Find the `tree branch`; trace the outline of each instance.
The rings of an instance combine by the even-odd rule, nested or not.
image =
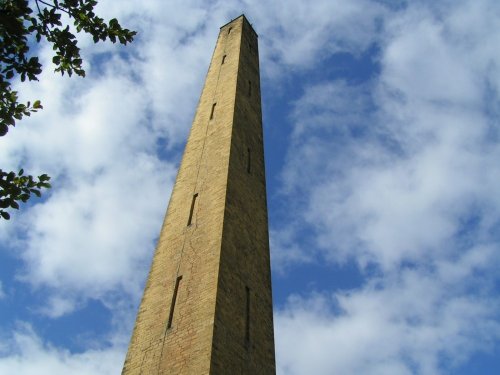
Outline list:
[[[52,8],[54,8],[64,12],[70,16],[70,17],[72,16],[70,12],[68,10],[57,5],[48,3],[42,0],[35,0],[38,9],[40,14],[40,9],[38,5],[38,1],[39,2],[43,4]]]

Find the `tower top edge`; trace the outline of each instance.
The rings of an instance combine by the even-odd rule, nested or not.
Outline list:
[[[244,14],[242,14],[228,22],[220,27],[221,30],[230,24],[240,19],[241,18],[243,18],[243,21],[247,23],[247,24],[256,36],[258,37],[258,35],[252,25]]]

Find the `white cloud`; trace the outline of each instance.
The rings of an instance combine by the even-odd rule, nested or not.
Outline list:
[[[294,232],[291,226],[281,230],[270,230],[270,245],[273,268],[273,272],[277,273],[284,274],[291,265],[298,263],[313,263],[314,255],[307,251],[294,241]]]
[[[463,31],[454,29],[446,22],[442,22],[427,9],[422,9],[417,6],[408,10],[402,17],[391,20],[387,25],[389,38],[385,42],[387,43],[382,63],[384,68],[383,76],[385,84],[399,89],[411,101],[441,101],[464,105],[476,105],[481,96],[478,72],[471,68],[471,62],[465,53],[470,47],[467,43],[463,43],[455,33]]]
[[[318,62],[336,52],[343,52],[360,53],[371,43],[375,42],[377,23],[385,13],[385,9],[375,2],[359,0],[350,2],[336,1],[317,1],[312,4],[301,1],[282,1],[266,2],[252,8],[246,0],[247,5],[250,9],[249,14],[254,18],[257,25],[259,35],[261,57],[265,62],[263,68],[265,73],[278,74],[284,67],[309,69],[314,68]]]
[[[118,17],[123,24],[130,28],[138,31],[137,40],[129,47],[134,59],[134,69],[139,80],[138,84],[149,101],[147,111],[153,128],[158,136],[165,137],[168,146],[174,146],[185,141],[201,90],[218,32],[218,27],[208,27],[208,25],[221,25],[227,22],[230,16],[238,16],[235,4],[219,3],[209,3],[201,1],[176,1],[166,4],[161,1],[147,1],[139,7],[134,1],[122,1],[119,6],[114,2],[98,4],[104,15],[111,17]],[[89,52],[94,48],[90,45]]]
[[[39,310],[40,313],[47,316],[51,318],[58,318],[69,313],[73,312],[77,307],[74,300],[61,298],[60,296],[52,296],[46,301],[46,305],[42,306]]]
[[[69,304],[89,298],[104,298],[106,294],[120,289],[126,293],[138,296],[141,281],[144,277],[153,248],[153,239],[156,235],[167,204],[169,192],[175,173],[175,161],[161,161],[158,154],[155,135],[147,116],[148,98],[143,88],[134,82],[134,69],[115,57],[104,64],[102,74],[82,80],[76,78],[69,80],[45,72],[39,84],[30,84],[23,93],[27,96],[41,98],[46,109],[24,122],[9,135],[2,153],[7,164],[15,168],[22,164],[28,172],[36,174],[47,171],[53,178],[53,188],[44,201],[24,210],[13,224],[17,226],[17,236],[4,232],[26,263],[22,278],[34,287],[49,286],[57,301],[64,301],[65,305],[49,303],[42,311],[53,317],[74,310]],[[42,54],[48,61],[48,50]]]
[[[276,314],[277,355],[279,373],[289,375],[306,373],[421,374],[443,374],[452,372],[478,351],[492,351],[500,339],[499,299],[494,286],[500,276],[498,256],[500,209],[498,192],[500,146],[497,127],[499,82],[495,73],[500,61],[500,53],[490,47],[497,37],[490,26],[500,22],[500,17],[492,1],[449,3],[446,12],[426,4],[411,4],[386,18],[380,40],[380,74],[369,82],[354,86],[338,81],[310,85],[295,105],[292,141],[283,174],[284,193],[290,195],[287,204],[293,205],[294,227],[304,225],[314,230],[322,258],[342,264],[346,259],[357,261],[365,277],[365,284],[358,289],[295,298]],[[300,234],[287,239],[299,247],[302,241]]]
[[[86,375],[90,374],[103,375],[118,374],[121,370],[124,359],[124,348],[112,346],[100,349],[90,349],[81,353],[71,353],[70,351],[52,346],[37,335],[29,325],[21,324],[14,332],[3,339],[3,343],[0,347],[0,374],[7,374],[31,375],[40,374],[65,374]]]
[[[305,220],[319,231],[318,242],[332,258],[354,257],[362,263],[374,262],[385,267],[398,266],[402,260],[413,261],[447,252],[460,245],[455,237],[472,214],[479,217],[479,231],[484,234],[500,219],[500,202],[494,192],[500,169],[497,163],[500,147],[495,138],[489,139],[491,121],[480,104],[484,96],[484,82],[490,71],[471,68],[469,62],[457,58],[467,53],[455,39],[444,19],[441,25],[411,8],[389,25],[396,24],[397,34],[390,25],[381,59],[382,71],[380,78],[363,86],[349,87],[341,81],[309,88],[296,106],[295,117],[296,126],[288,164],[284,173],[284,180],[289,191],[302,192],[306,209]],[[377,111],[370,110],[370,103],[377,104]],[[432,54],[432,59],[425,57],[424,50]],[[449,71],[459,74],[455,81]],[[304,175],[312,183],[304,185]],[[449,80],[449,93],[443,88]],[[489,57],[500,61],[500,55]],[[496,241],[495,237],[481,240]]]
[[[338,292],[332,295],[320,294],[302,298],[297,296],[290,298],[288,305],[276,312],[275,324],[278,373],[289,375],[311,373],[319,375],[337,373],[386,374],[443,374],[452,372],[475,351],[490,351],[500,336],[500,324],[497,318],[498,302],[483,297],[470,295],[465,291],[476,283],[470,280],[472,269],[468,267],[468,259],[459,259],[459,266],[449,263],[440,265],[436,271],[421,269],[406,269],[399,273],[373,279],[362,288],[346,292]],[[469,275],[448,278],[443,276],[444,268],[457,267],[468,271]],[[481,267],[475,269],[479,272],[486,270]]]

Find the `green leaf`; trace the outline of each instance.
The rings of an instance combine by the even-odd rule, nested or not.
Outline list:
[[[9,220],[10,218],[10,214],[4,211],[0,211],[0,215],[6,220]]]
[[[0,136],[3,136],[7,134],[8,130],[8,126],[6,124],[2,123],[0,123]]]

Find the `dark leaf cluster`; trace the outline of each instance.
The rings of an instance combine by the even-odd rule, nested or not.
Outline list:
[[[18,93],[11,88],[11,81],[20,77],[21,82],[38,80],[37,76],[43,71],[38,57],[32,54],[30,48],[36,42],[46,41],[52,44],[54,55],[52,61],[55,65],[55,71],[63,74],[85,76],[79,47],[73,30],[90,34],[95,42],[110,40],[112,43],[118,42],[124,45],[132,41],[136,32],[122,27],[116,19],[112,19],[108,22],[96,15],[94,11],[97,1],[93,0],[35,0],[30,3],[28,0],[0,0],[0,137],[5,136],[11,127],[24,117],[43,108],[39,100],[23,103],[18,102]],[[3,209],[8,207],[16,208],[16,201],[26,201],[30,195],[25,192],[17,194],[15,189],[35,183],[32,176],[22,176],[15,173],[1,171],[0,197],[2,197],[2,208],[0,216],[5,219],[9,215]],[[40,193],[40,188],[46,188],[48,184],[44,183],[26,188],[34,194]],[[68,19],[73,23],[73,28],[64,22]],[[17,180],[7,176],[17,176]]]
[[[18,173],[12,172],[5,172],[0,169],[0,217],[7,220],[10,220],[10,214],[5,210],[10,208],[15,209],[19,209],[19,202],[26,202],[31,196],[31,194],[41,197],[41,188],[50,188],[51,186],[49,182],[50,178],[48,175],[44,174],[40,175],[36,180],[30,175],[25,176],[22,168]]]

